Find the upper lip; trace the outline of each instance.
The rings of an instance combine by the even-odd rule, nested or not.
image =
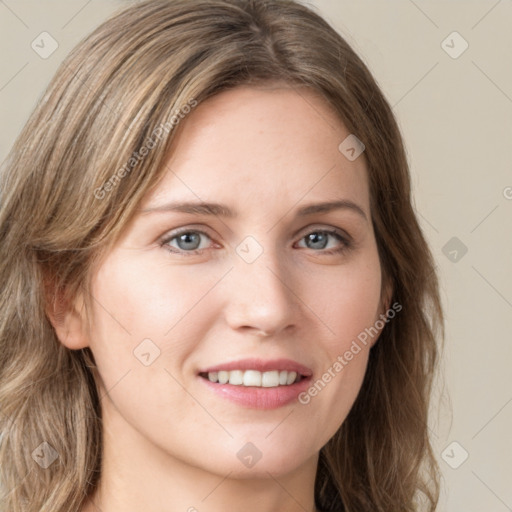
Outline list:
[[[243,370],[256,370],[262,372],[277,370],[282,370],[293,371],[305,377],[308,377],[312,375],[311,369],[304,365],[290,359],[282,358],[269,360],[250,358],[223,363],[200,370],[199,373],[205,373],[222,371]]]

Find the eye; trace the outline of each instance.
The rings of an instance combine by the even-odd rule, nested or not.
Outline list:
[[[207,241],[203,243],[205,239],[212,241],[211,237],[203,231],[189,228],[173,232],[160,241],[160,245],[172,253],[184,255],[189,255],[200,254],[210,246]],[[340,253],[349,249],[351,244],[347,236],[344,236],[336,230],[322,229],[318,229],[309,233],[300,239],[300,241],[305,241],[305,248],[314,250],[323,254],[331,254]]]
[[[209,236],[204,231],[186,229],[176,233],[177,232],[172,233],[161,241],[161,245],[166,247],[170,252],[177,253],[184,252],[192,254],[199,254],[207,247],[201,244],[201,238],[204,237],[211,240]]]
[[[305,240],[306,248],[323,251],[323,253],[328,254],[340,253],[350,248],[350,243],[346,237],[334,230],[316,230],[309,233],[300,240]],[[334,249],[332,246],[327,250],[325,250],[329,244],[329,239],[335,239],[335,244]],[[336,244],[337,240],[338,244]]]

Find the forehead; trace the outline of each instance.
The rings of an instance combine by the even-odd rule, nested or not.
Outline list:
[[[252,205],[262,207],[261,200],[265,199],[265,208],[293,203],[303,198],[305,202],[342,197],[358,201],[367,212],[369,207],[366,164],[363,154],[352,162],[339,151],[339,146],[350,134],[343,123],[324,99],[309,89],[275,85],[263,87],[241,87],[223,92],[203,102],[182,121],[166,163],[167,172],[159,185],[144,202],[143,207],[158,204],[170,199],[189,200],[213,200],[248,208]]]

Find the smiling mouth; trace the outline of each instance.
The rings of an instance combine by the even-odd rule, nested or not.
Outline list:
[[[213,383],[234,385],[237,386],[270,388],[284,386],[289,386],[299,382],[304,379],[310,378],[294,371],[280,370],[275,370],[262,372],[255,370],[238,370],[224,371],[201,372],[199,376]]]

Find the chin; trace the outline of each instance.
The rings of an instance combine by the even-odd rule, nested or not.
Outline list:
[[[213,464],[208,469],[212,472],[224,475],[229,473],[231,478],[247,479],[252,478],[269,478],[269,473],[275,477],[286,475],[292,472],[312,459],[316,461],[317,453],[304,452],[304,445],[300,443],[297,449],[284,442],[274,443],[264,442],[264,435],[260,444],[257,440],[253,442],[249,441],[244,442],[236,441],[236,449],[227,446],[223,454],[212,455],[209,461]]]

